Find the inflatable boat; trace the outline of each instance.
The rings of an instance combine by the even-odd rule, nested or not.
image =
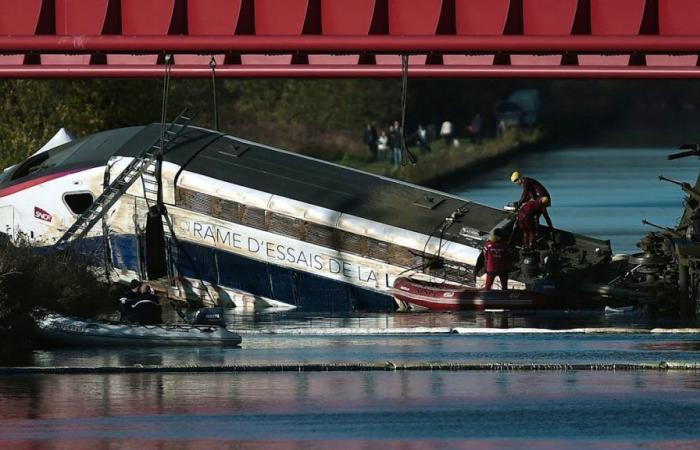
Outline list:
[[[547,308],[551,300],[547,295],[525,290],[496,290],[486,291],[471,287],[446,283],[436,283],[404,277],[400,277],[395,280],[393,288],[393,296],[398,300],[422,308],[433,310],[473,310],[496,309],[540,309]]]
[[[43,313],[35,318],[37,332],[39,337],[49,343],[59,345],[86,346],[239,346],[242,340],[240,335],[222,326],[212,325],[169,324],[153,325],[139,325],[135,324],[88,320],[65,316],[54,313]]]

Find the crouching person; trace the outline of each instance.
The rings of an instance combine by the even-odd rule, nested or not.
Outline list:
[[[501,284],[501,289],[507,289],[509,273],[512,265],[511,250],[510,252],[509,242],[502,239],[501,230],[496,229],[491,234],[485,244],[483,251],[486,273],[486,282],[484,286],[484,290],[489,291],[491,290],[495,277],[498,276]]]
[[[523,246],[528,249],[533,249],[538,236],[539,217],[543,215],[550,230],[550,235],[553,233],[554,229],[551,219],[548,214],[547,209],[551,204],[550,198],[545,196],[534,200],[530,200],[524,203],[518,212],[517,221],[517,225],[523,233]]]
[[[141,325],[152,325],[162,323],[161,319],[162,309],[158,298],[150,287],[138,280],[132,280],[129,289],[124,297],[120,299],[121,322],[135,323]]]

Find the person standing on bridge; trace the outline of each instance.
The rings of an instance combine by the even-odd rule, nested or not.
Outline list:
[[[521,185],[523,190],[520,199],[513,205],[518,209],[528,201],[531,200],[536,200],[543,197],[548,197],[551,205],[551,196],[547,190],[540,182],[533,178],[521,176],[520,172],[514,171],[511,176],[511,182]]]
[[[547,208],[551,203],[549,197],[544,196],[534,200],[527,200],[520,208],[517,217],[517,227],[523,232],[523,244],[525,248],[532,249],[536,240],[538,232],[539,220],[540,216],[543,215],[552,233],[554,228],[550,217],[547,212]]]

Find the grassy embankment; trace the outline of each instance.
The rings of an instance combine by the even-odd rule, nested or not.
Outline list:
[[[463,138],[459,138],[459,146],[447,146],[442,139],[431,143],[432,152],[421,154],[417,146],[409,146],[410,151],[418,157],[418,162],[414,165],[409,164],[395,168],[389,161],[382,161],[370,162],[367,156],[355,154],[346,154],[338,163],[365,171],[426,186],[439,186],[444,185],[456,179],[468,176],[470,172],[483,169],[502,160],[541,142],[544,134],[538,129],[530,131],[510,132],[501,137],[493,138],[486,138],[479,144],[474,144]]]

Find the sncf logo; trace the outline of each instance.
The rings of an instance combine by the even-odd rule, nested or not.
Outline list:
[[[35,206],[34,209],[34,217],[44,221],[51,222],[52,220],[52,215],[42,209]]]

